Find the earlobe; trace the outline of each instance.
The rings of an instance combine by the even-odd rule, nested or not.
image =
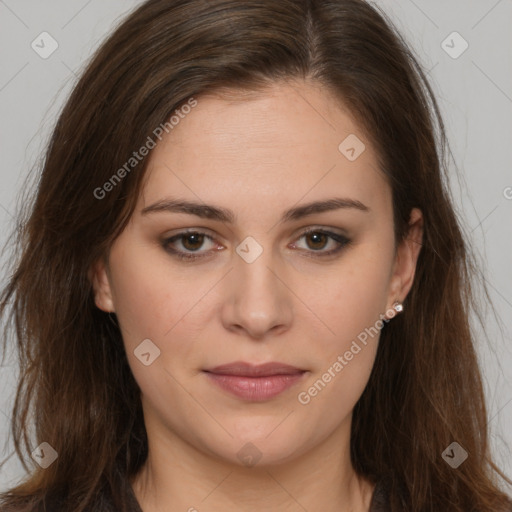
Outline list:
[[[421,211],[417,208],[412,208],[410,216],[408,233],[397,249],[397,253],[395,263],[395,267],[390,290],[391,294],[390,299],[391,304],[397,301],[403,302],[411,289],[414,279],[417,264],[423,241],[423,216]]]
[[[114,302],[113,301],[111,287],[106,263],[103,258],[101,258],[91,266],[88,272],[88,276],[93,288],[96,306],[103,311],[108,312],[115,312]]]

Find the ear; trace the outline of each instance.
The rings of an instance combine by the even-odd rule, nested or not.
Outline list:
[[[410,290],[412,286],[416,269],[417,262],[423,242],[423,216],[421,211],[417,208],[412,208],[410,216],[408,233],[405,238],[397,248],[395,262],[390,287],[388,302],[388,308],[391,308],[393,303],[397,301],[403,302]]]
[[[115,312],[114,302],[112,297],[112,293],[109,274],[108,265],[104,258],[100,258],[89,268],[88,275],[89,279],[93,287],[95,299],[95,303],[98,308],[106,312]]]

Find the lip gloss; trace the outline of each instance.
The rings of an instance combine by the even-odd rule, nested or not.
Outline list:
[[[264,401],[272,398],[280,394],[301,380],[306,372],[302,372],[290,374],[261,376],[256,377],[236,375],[229,375],[206,372],[207,376],[217,385],[222,389],[241,399],[248,401]]]

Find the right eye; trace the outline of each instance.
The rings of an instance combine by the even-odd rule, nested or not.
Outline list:
[[[215,240],[206,233],[192,230],[179,233],[171,237],[164,240],[162,244],[165,250],[171,253],[171,255],[183,260],[194,260],[208,256],[205,255],[212,250],[198,253],[199,249],[203,246],[205,239],[207,239],[213,242]],[[176,241],[185,249],[176,249]]]

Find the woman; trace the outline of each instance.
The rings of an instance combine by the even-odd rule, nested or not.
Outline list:
[[[485,402],[468,319],[473,304],[470,284],[472,261],[449,199],[441,157],[445,136],[435,99],[416,60],[382,15],[361,0],[284,1],[218,0],[152,0],[140,5],[98,50],[64,108],[51,139],[37,192],[18,240],[19,258],[1,301],[11,302],[22,372],[12,419],[17,453],[33,410],[37,444],[24,441],[34,463],[25,482],[2,495],[3,510],[144,511],[172,510],[503,511],[512,509],[496,478],[502,475],[489,454]]]

